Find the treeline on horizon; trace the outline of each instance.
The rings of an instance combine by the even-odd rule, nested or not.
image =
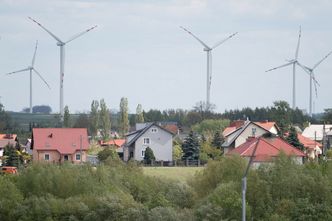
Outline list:
[[[213,106],[206,108],[204,102],[198,102],[191,110],[179,109],[171,109],[163,110],[151,109],[147,111],[143,110],[142,111],[144,122],[163,122],[161,121],[175,122],[182,128],[190,129],[194,125],[208,119],[227,119],[231,121],[238,120],[265,121],[275,121],[282,130],[286,130],[291,125],[295,125],[304,128],[310,123],[332,123],[332,109],[326,109],[323,114],[312,117],[304,113],[298,107],[294,110],[290,107],[288,103],[284,101],[275,101],[272,106],[266,107],[260,107],[252,108],[248,107],[240,109],[231,110],[227,110],[223,113],[215,112]],[[17,123],[13,123],[10,112],[5,112],[3,105],[0,104],[0,132],[19,133],[22,127]],[[79,127],[90,128],[90,113],[69,114],[69,109],[67,106],[70,119],[71,117],[68,127]],[[62,127],[59,115],[54,115],[52,120],[48,120],[43,122],[29,122],[30,131],[34,127]],[[112,130],[118,130],[120,126],[119,121],[121,113],[119,112],[115,113],[108,109],[110,122],[112,122],[111,127]],[[134,127],[137,122],[137,117],[138,113],[127,114],[128,116],[129,127]]]

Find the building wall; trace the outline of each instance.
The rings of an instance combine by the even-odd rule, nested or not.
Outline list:
[[[247,138],[253,136],[252,129],[255,128],[256,128],[255,135],[255,137],[257,137],[261,136],[266,133],[267,133],[267,131],[256,125],[252,123],[250,123],[247,127],[240,135],[235,141],[235,148],[246,142]]]
[[[81,160],[76,160],[76,154],[80,154],[80,151],[76,151],[75,153],[71,154],[69,154],[61,155],[58,151],[54,150],[34,150],[33,153],[33,162],[40,162],[61,163],[65,162],[64,157],[66,155],[68,155],[68,162],[76,163],[80,163],[81,161]],[[86,151],[82,151],[82,156],[82,162],[86,162],[87,158],[87,156]],[[45,159],[45,154],[49,154],[49,159],[47,162]]]
[[[144,156],[142,156],[142,151],[146,151],[144,150],[149,146],[153,151],[155,157],[157,161],[172,161],[172,156],[173,138],[172,134],[169,133],[162,129],[158,127],[152,127],[148,129],[141,137],[137,139],[135,143],[134,158],[135,160],[140,161],[144,159]],[[144,138],[150,138],[150,144],[147,145],[143,143]],[[157,132],[152,132],[152,128],[157,128]]]

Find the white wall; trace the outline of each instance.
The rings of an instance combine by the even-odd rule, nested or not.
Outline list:
[[[262,135],[266,133],[267,133],[267,131],[263,129],[252,123],[250,123],[247,127],[240,135],[235,141],[235,148],[246,142],[247,138],[252,136],[252,128],[256,128],[255,137],[261,136]]]

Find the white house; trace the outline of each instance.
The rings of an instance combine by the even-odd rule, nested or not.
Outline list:
[[[149,147],[151,148],[157,161],[172,161],[172,157],[173,133],[158,125],[154,123],[148,123],[144,125],[146,126],[139,127],[139,129],[126,135],[126,142],[124,148],[124,161],[129,161],[127,160],[133,159],[141,162],[144,158],[146,148]]]

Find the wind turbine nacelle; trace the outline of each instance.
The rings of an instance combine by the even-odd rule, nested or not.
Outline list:
[[[210,51],[212,49],[208,48],[204,48],[203,51]]]
[[[65,43],[59,42],[56,43],[57,46],[61,46],[65,45]]]

